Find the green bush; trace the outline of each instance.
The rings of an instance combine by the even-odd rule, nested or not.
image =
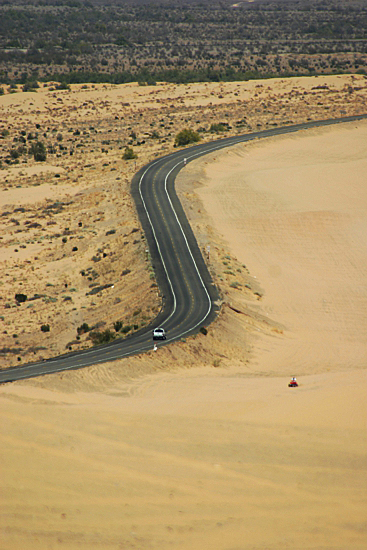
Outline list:
[[[183,146],[188,144],[197,142],[201,139],[199,133],[191,129],[184,129],[177,134],[175,138],[175,145],[178,146]]]
[[[127,146],[126,145],[125,150],[123,157],[124,160],[128,160],[137,158],[137,156],[134,152],[132,147]]]
[[[105,331],[101,332],[97,331],[93,332],[90,333],[90,337],[94,345],[97,345],[111,342],[115,339],[115,335],[111,330],[107,329]]]
[[[43,142],[38,141],[35,143],[33,143],[30,149],[31,154],[33,154],[35,161],[40,162],[42,162],[46,160],[47,156],[46,148]]]
[[[65,82],[63,82],[61,83],[56,85],[55,88],[57,90],[70,90],[70,86]]]
[[[16,149],[11,149],[10,151],[10,155],[12,159],[18,159],[20,155],[19,154],[18,150]]]
[[[44,332],[48,332],[50,331],[50,327],[49,324],[43,324],[41,327],[41,331]]]
[[[36,91],[37,88],[39,88],[39,86],[37,82],[35,81],[33,82],[26,82],[23,86],[23,92],[31,92]]]
[[[231,282],[230,285],[231,288],[239,289],[241,288],[241,284],[237,281],[233,281],[235,282]]]
[[[90,331],[91,330],[88,324],[86,323],[84,323],[78,327],[77,330],[78,335],[80,335]]]
[[[209,132],[214,133],[218,133],[223,132],[227,129],[225,125],[222,123],[212,123],[210,127]]]
[[[122,329],[123,325],[124,324],[120,321],[116,321],[114,324],[114,328],[116,332],[118,332]]]
[[[19,303],[21,303],[27,301],[27,295],[20,293],[16,294],[15,295],[15,300]]]

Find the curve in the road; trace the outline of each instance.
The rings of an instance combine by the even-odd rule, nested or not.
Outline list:
[[[152,326],[162,326],[166,329],[168,336],[167,340],[157,345],[163,345],[198,331],[200,327],[211,322],[215,317],[217,310],[216,303],[218,295],[174,187],[175,177],[185,164],[203,155],[243,142],[336,123],[356,121],[367,118],[367,114],[355,116],[329,120],[316,121],[273,129],[219,140],[183,149],[149,163],[134,176],[132,183],[132,191],[141,223],[145,232],[162,298],[162,309],[152,325],[123,340],[116,340],[112,343],[77,352],[73,352],[47,360],[10,368],[0,371],[0,383],[38,376],[51,373],[80,368],[114,360],[151,350],[153,346],[151,334]]]

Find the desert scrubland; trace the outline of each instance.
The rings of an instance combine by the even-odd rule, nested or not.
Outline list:
[[[259,2],[228,2],[167,0],[158,3],[145,0],[123,1],[116,0],[79,2],[79,0],[13,0],[9,2],[3,0],[0,4],[0,82],[8,84],[17,83],[28,87],[38,79],[49,80],[56,75],[61,75],[65,83],[95,81],[120,83],[139,80],[143,82],[164,81],[179,83],[195,81],[241,80],[266,76],[295,76],[320,74],[359,73],[366,74],[367,62],[367,48],[366,5],[363,0],[325,0],[318,2],[287,0],[263,0]]]
[[[241,144],[189,163],[177,178],[177,190],[203,253],[211,246],[207,264],[221,295],[221,313],[208,332],[143,355],[84,369],[1,386],[2,441],[1,538],[3,548],[118,548],[361,549],[366,547],[366,329],[366,121],[359,121]],[[232,83],[142,86],[73,86],[69,92],[43,88],[36,93],[8,94],[0,98],[1,129],[9,130],[0,142],[2,215],[1,222],[1,360],[4,367],[92,345],[88,335],[77,330],[83,323],[110,330],[117,319],[133,331],[152,320],[161,303],[144,240],[129,192],[131,176],[146,162],[173,149],[174,136],[185,126],[200,131],[203,141],[219,137],[209,131],[211,124],[226,123],[221,136],[305,121],[365,113],[367,82],[361,74]],[[55,150],[41,163],[22,153],[17,164],[5,162],[22,131],[34,133]],[[138,158],[123,160],[125,145],[132,147]],[[291,390],[287,385],[290,376],[297,375],[300,386]],[[17,304],[15,293],[26,293],[28,300]],[[41,331],[42,324],[49,324],[50,332]]]

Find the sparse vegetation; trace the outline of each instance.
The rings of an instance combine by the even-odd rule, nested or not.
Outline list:
[[[50,330],[50,325],[48,324],[43,324],[41,327],[41,331],[44,332],[49,332]]]

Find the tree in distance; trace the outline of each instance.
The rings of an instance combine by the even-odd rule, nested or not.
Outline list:
[[[175,145],[178,146],[183,146],[188,144],[197,142],[201,139],[199,133],[191,129],[184,129],[178,133],[175,138]]]
[[[35,143],[33,143],[30,149],[31,154],[33,154],[35,161],[39,161],[41,162],[46,160],[47,156],[46,148],[43,142],[38,141]]]

